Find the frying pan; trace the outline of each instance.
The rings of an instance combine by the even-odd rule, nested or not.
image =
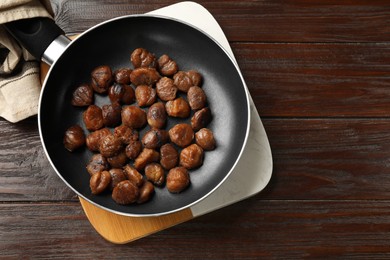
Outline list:
[[[132,15],[115,18],[97,25],[89,29],[72,42],[62,35],[62,31],[50,19],[40,18],[27,21],[23,20],[8,25],[9,31],[36,57],[52,64],[42,88],[38,114],[39,132],[46,155],[58,175],[73,191],[86,200],[104,209],[118,214],[130,216],[157,216],[175,212],[192,206],[211,194],[227,179],[241,156],[248,137],[250,120],[248,92],[241,74],[236,64],[222,47],[204,32],[190,25],[174,19],[155,15]],[[164,188],[155,188],[155,194],[149,202],[143,204],[119,205],[112,200],[110,194],[92,195],[89,186],[89,175],[85,168],[92,154],[86,147],[71,153],[65,149],[62,142],[65,130],[72,125],[78,124],[84,128],[84,133],[88,133],[82,121],[82,114],[85,109],[72,106],[71,101],[72,92],[79,84],[90,81],[90,72],[99,65],[109,65],[113,70],[123,67],[132,67],[129,59],[131,51],[139,47],[145,48],[159,56],[166,53],[177,62],[180,70],[196,69],[203,77],[202,87],[206,93],[213,118],[208,127],[213,131],[217,144],[216,150],[206,152],[202,167],[190,171],[191,183],[189,187],[179,194],[171,194]],[[109,103],[107,96],[95,94],[95,104],[100,106]],[[178,123],[177,119],[170,118],[166,130]],[[140,132],[140,137],[146,131],[147,127]]]

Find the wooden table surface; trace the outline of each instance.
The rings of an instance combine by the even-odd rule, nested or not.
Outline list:
[[[111,244],[98,235],[87,220],[76,196],[57,176],[45,157],[38,133],[37,118],[33,117],[14,125],[0,118],[0,256],[16,257],[51,258],[55,257],[92,259],[99,258],[187,258],[210,259],[245,258],[358,258],[390,258],[390,4],[388,0],[379,1],[363,0],[285,1],[264,0],[260,1],[198,1],[213,14],[227,35],[268,135],[274,159],[274,168],[271,181],[264,191],[246,200],[125,245]],[[169,0],[131,2],[127,0],[81,0],[52,0],[56,22],[69,34],[79,33],[100,22],[113,17],[146,12],[174,3]]]

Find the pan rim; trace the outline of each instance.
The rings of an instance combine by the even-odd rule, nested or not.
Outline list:
[[[133,14],[131,15],[120,16],[102,22],[93,26],[80,34],[75,40],[71,41],[65,48],[63,52],[59,57],[50,67],[42,85],[38,107],[38,127],[40,139],[47,159],[52,167],[63,182],[75,193],[89,203],[97,207],[118,215],[133,217],[153,217],[166,215],[184,210],[189,209],[211,195],[213,193],[227,180],[236,167],[245,149],[248,140],[251,122],[250,103],[250,98],[249,91],[239,67],[237,62],[218,41],[205,31],[189,23],[182,20],[162,15],[152,14]],[[226,55],[234,67],[240,78],[245,94],[246,103],[247,121],[244,139],[241,146],[241,149],[235,161],[228,172],[217,185],[208,192],[198,199],[184,206],[171,210],[155,213],[131,213],[114,210],[93,201],[75,189],[71,184],[66,181],[53,162],[47,150],[42,132],[41,117],[41,110],[42,102],[45,90],[52,71],[54,69],[57,62],[70,46],[77,43],[78,39],[96,28],[117,20],[133,18],[149,18],[147,17],[169,20],[182,24],[183,24],[196,30],[203,34],[215,43]]]

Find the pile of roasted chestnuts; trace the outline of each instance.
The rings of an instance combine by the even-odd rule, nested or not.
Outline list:
[[[93,195],[109,191],[114,201],[119,204],[124,205],[135,203],[143,203],[153,198],[155,187],[166,188],[172,193],[180,193],[190,185],[190,170],[202,166],[205,151],[216,149],[216,142],[212,131],[207,127],[213,117],[207,101],[207,97],[202,87],[203,78],[201,74],[195,70],[183,71],[179,70],[178,64],[166,54],[156,58],[155,54],[143,48],[137,48],[131,53],[130,60],[133,68],[121,68],[114,71],[107,65],[97,67],[91,73],[91,80],[76,87],[73,91],[71,105],[79,107],[87,107],[83,114],[84,126],[76,125],[70,126],[65,132],[63,141],[65,148],[71,152],[86,146],[93,154],[85,169],[90,175],[90,188]],[[100,107],[94,103],[95,95],[108,95],[108,103]],[[170,118],[180,119],[172,127],[166,129]],[[145,133],[141,137],[141,129]]]

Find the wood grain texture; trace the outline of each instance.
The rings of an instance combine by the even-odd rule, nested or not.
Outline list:
[[[390,199],[390,123],[390,119],[310,119],[266,118],[262,120],[271,145],[274,161],[274,169],[271,181],[262,194],[267,199],[371,199]],[[0,140],[0,201],[63,201],[76,200],[74,193],[62,182],[51,167],[43,152],[35,124],[35,119],[33,118],[15,125],[0,120],[0,128],[3,132],[13,136],[12,143],[4,139]]]
[[[389,89],[390,61],[390,45],[385,44],[258,44],[237,43],[232,45],[233,49],[250,91],[261,117],[390,117],[390,93]]]
[[[281,116],[302,117],[386,117],[390,116],[390,93],[387,88],[390,72],[390,47],[388,41],[390,34],[390,23],[378,24],[370,20],[390,21],[390,5],[384,6],[384,1],[356,1],[353,5],[348,1],[326,1],[319,3],[308,1],[271,1],[242,2],[238,1],[217,1],[205,2],[199,1],[215,16],[227,35],[261,117]],[[133,5],[124,0],[113,3],[109,1],[63,1],[57,0],[53,2],[56,12],[56,21],[68,33],[79,33],[102,21],[122,15],[147,12],[174,3],[173,1],[151,1],[146,4]],[[297,29],[281,28],[277,26],[292,26],[310,35],[320,32],[337,36],[337,32],[346,34],[344,38],[356,37],[371,31],[377,36],[385,38],[372,41],[354,39],[347,43],[342,40],[330,40],[319,39],[311,41],[302,36],[299,41],[295,39],[261,40],[271,37],[261,30],[265,28],[279,37],[292,35]],[[243,37],[232,36],[228,29],[243,33]],[[261,18],[280,19],[280,21],[257,21]],[[245,25],[230,24],[238,21],[246,21]],[[253,25],[272,24],[272,26],[247,26]],[[85,10],[82,14],[78,12],[78,8]],[[315,42],[308,44],[301,44],[304,42]],[[350,23],[346,26],[342,21]],[[374,26],[374,29],[366,26]]]
[[[15,125],[0,119],[0,254],[0,258],[66,258],[70,259],[127,258],[171,259],[175,258],[214,259],[300,259],[304,258],[335,259],[390,259],[390,253],[390,111],[389,107],[390,65],[390,5],[387,0],[268,1],[201,1],[200,2],[214,15],[227,35],[269,137],[274,159],[274,171],[271,181],[264,191],[252,198],[125,245],[112,245],[96,233],[84,214],[75,194],[58,178],[45,157],[41,146],[35,116]],[[52,0],[56,22],[69,34],[79,33],[98,23],[117,16],[147,12],[177,2],[168,0],[135,2],[128,0]]]
[[[33,117],[16,124],[12,124],[4,120],[0,120],[0,135],[7,138],[0,138],[0,201],[28,201],[51,200],[63,200],[76,199],[73,192],[63,183],[54,171],[44,153],[39,137],[36,117]]]
[[[113,245],[97,235],[86,219],[79,205],[75,203],[21,204],[17,206],[6,204],[0,204],[0,248],[2,257],[25,258],[55,258],[70,259],[81,258],[85,259],[108,258],[115,259],[131,257],[133,259],[145,258],[176,259],[235,259],[240,258],[251,259],[268,258],[266,259],[285,258],[291,259],[332,257],[342,259],[350,257],[365,259],[389,258],[390,243],[388,231],[390,227],[390,201],[279,201],[265,200],[255,197],[236,204],[125,245]]]
[[[251,42],[376,42],[387,42],[390,34],[390,6],[386,0],[365,1],[361,0],[352,2],[347,0],[336,1],[330,0],[320,2],[307,0],[293,1],[282,0],[274,1],[205,1],[196,1],[208,9],[216,18],[221,25],[230,41]],[[123,15],[145,13],[178,2],[170,0],[148,1],[139,2],[135,4],[129,0],[98,0],[94,1],[82,0],[52,0],[57,22],[68,33],[79,33],[102,21]],[[81,8],[84,12],[78,12]]]
[[[271,181],[262,194],[267,198],[278,199],[328,199],[341,200],[390,199],[390,122],[387,118],[382,120],[358,119],[263,119],[263,123],[268,134],[274,160],[274,169]]]
[[[193,219],[192,211],[189,208],[165,215],[157,217],[132,217],[124,216],[109,212],[94,205],[80,197],[79,200],[88,219],[91,224],[100,235],[110,242],[117,244],[125,244],[152,234],[189,220]]]

